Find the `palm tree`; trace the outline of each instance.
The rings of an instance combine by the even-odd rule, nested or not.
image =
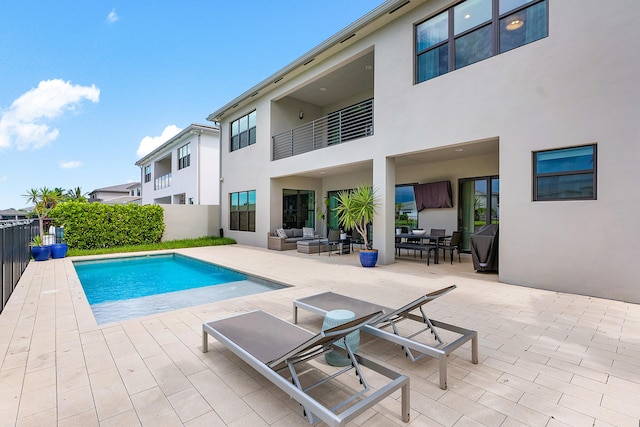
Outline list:
[[[377,205],[375,199],[375,192],[372,187],[365,185],[361,185],[354,189],[345,191],[340,191],[337,196],[338,205],[334,210],[337,214],[339,223],[346,229],[355,229],[362,237],[366,248],[371,249],[371,243],[368,238],[367,231],[367,224],[372,223]]]
[[[81,187],[76,187],[75,189],[71,189],[67,191],[64,197],[64,200],[83,202],[84,202],[88,201],[87,197],[86,197],[88,193],[83,193],[81,189]]]
[[[60,200],[60,193],[56,190],[52,190],[46,187],[43,187],[38,189],[34,188],[30,189],[23,197],[27,198],[27,203],[33,203],[34,205],[33,210],[39,218],[39,226],[40,236],[44,236],[44,220],[50,211]]]

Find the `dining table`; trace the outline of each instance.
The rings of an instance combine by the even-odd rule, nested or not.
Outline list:
[[[419,239],[424,240],[435,241],[436,245],[436,249],[434,257],[434,264],[439,264],[439,251],[441,243],[446,239],[450,239],[452,235],[442,235],[420,234],[414,234],[410,232],[408,233],[396,233],[395,235],[396,239],[400,239],[404,238],[409,239]]]

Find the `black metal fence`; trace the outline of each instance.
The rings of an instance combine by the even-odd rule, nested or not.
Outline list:
[[[30,259],[30,252],[29,243],[35,235],[39,234],[39,227],[38,220],[22,220],[0,221],[0,313],[2,312],[9,298],[16,286]]]

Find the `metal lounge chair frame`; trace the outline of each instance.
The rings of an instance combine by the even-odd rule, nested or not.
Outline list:
[[[325,330],[315,335],[297,326],[259,310],[203,324],[202,351],[206,353],[208,349],[208,334],[213,337],[292,398],[302,405],[306,417],[312,425],[321,420],[330,426],[342,426],[397,390],[401,388],[401,417],[404,422],[409,422],[409,378],[354,353],[344,338],[350,333],[359,329],[379,317],[379,311],[367,314],[347,323]],[[326,406],[306,392],[349,371],[355,369],[363,389],[354,393],[345,400],[330,408]],[[297,365],[320,356],[329,351],[339,351],[347,354],[352,364],[332,374],[325,374],[322,379],[313,384],[303,387],[300,378],[309,368],[308,364],[303,365],[303,370],[298,372]],[[370,369],[390,379],[389,383],[372,391],[366,380],[362,366]],[[285,376],[287,367],[289,372],[289,379]],[[335,345],[339,342],[342,347]]]
[[[297,323],[297,314],[298,307],[324,316],[328,311],[339,308],[353,311],[357,316],[363,313],[379,310],[383,312],[383,316],[362,327],[362,331],[372,335],[400,345],[411,360],[416,361],[427,355],[438,359],[439,365],[439,384],[441,389],[447,389],[447,358],[453,351],[467,342],[471,340],[471,360],[473,364],[478,364],[478,342],[477,331],[467,329],[428,318],[423,308],[425,304],[455,289],[456,284],[425,295],[395,310],[382,306],[346,296],[329,292],[315,295],[296,300],[293,304],[293,322]],[[402,336],[397,326],[398,322],[408,319],[423,323],[426,327],[408,336]],[[438,343],[437,347],[414,340],[416,336],[426,331],[430,332]],[[437,328],[460,334],[458,338],[448,343],[443,342],[437,330]],[[391,326],[393,333],[383,329]],[[416,310],[420,310],[420,315],[412,314]],[[419,354],[414,355],[414,351]]]

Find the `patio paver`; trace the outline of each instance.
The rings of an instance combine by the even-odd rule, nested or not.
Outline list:
[[[218,426],[266,425],[278,427],[306,425],[298,405],[210,337],[210,352],[201,353],[201,323],[259,308],[291,322],[293,299],[329,290],[394,307],[425,293],[454,284],[459,288],[425,307],[432,318],[479,331],[479,365],[471,364],[469,345],[455,351],[449,361],[449,390],[439,390],[437,360],[428,358],[412,364],[395,346],[379,340],[363,339],[361,352],[411,377],[411,425],[561,426],[639,426],[640,414],[640,305],[584,296],[559,293],[499,283],[495,274],[474,273],[470,257],[463,255],[463,263],[430,265],[410,259],[366,270],[358,265],[357,254],[340,256],[310,255],[236,245],[220,247],[194,248],[175,251],[294,286],[285,289],[104,325],[96,325],[69,258],[30,263],[0,318],[0,426]],[[351,424],[356,425],[405,425],[398,416],[399,396],[382,401]],[[317,332],[323,319],[303,310],[299,314],[299,325]]]

